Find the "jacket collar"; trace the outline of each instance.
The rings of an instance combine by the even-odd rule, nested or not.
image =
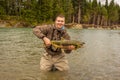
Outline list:
[[[61,32],[61,31],[65,31],[65,27],[64,26],[61,28],[60,29],[58,28],[54,25],[54,29],[55,29]]]

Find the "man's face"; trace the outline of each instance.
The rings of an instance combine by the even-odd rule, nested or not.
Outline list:
[[[60,29],[60,27],[61,29],[63,25],[64,27],[65,22],[65,18],[63,17],[57,17],[55,21],[55,26]]]

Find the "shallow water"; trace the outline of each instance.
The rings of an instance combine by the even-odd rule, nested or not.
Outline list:
[[[0,80],[120,80],[120,30],[75,30],[69,29],[68,31],[71,36],[71,39],[76,40],[83,41],[86,43],[84,47],[72,52],[71,54],[67,55],[69,63],[70,69],[68,72],[54,72],[42,73],[39,68],[39,64],[40,58],[44,51],[41,47],[43,45],[41,40],[40,40],[32,34],[32,29],[30,28],[0,28]]]

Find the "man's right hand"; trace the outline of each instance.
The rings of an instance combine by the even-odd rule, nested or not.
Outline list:
[[[51,42],[49,38],[45,37],[43,39],[44,43],[46,46],[47,47],[51,46]]]

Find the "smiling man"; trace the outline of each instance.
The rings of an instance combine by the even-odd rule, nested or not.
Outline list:
[[[40,39],[42,39],[46,47],[45,48],[46,51],[41,58],[40,65],[40,69],[43,71],[54,71],[58,70],[61,71],[65,71],[69,69],[68,62],[65,55],[67,54],[65,53],[70,53],[75,47],[71,45],[72,46],[68,46],[68,49],[63,51],[64,50],[62,50],[59,48],[53,49],[53,46],[51,44],[51,40],[61,40],[63,38],[67,40],[70,40],[70,37],[67,32],[64,26],[65,22],[65,17],[62,15],[58,15],[55,20],[55,24],[53,25],[51,25],[37,26],[33,29],[33,33]]]

